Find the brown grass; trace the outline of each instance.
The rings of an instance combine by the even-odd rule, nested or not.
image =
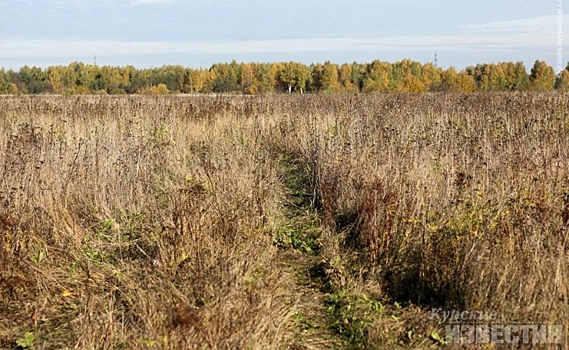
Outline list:
[[[217,348],[224,349],[436,347],[431,331],[442,332],[444,326],[428,318],[432,308],[497,311],[502,324],[568,324],[569,137],[569,94],[484,94],[280,96],[240,98],[206,97],[13,97],[0,100],[0,348],[25,348],[25,333],[34,333],[33,349],[70,348],[89,349],[126,348]]]
[[[344,256],[336,270],[345,271],[346,279],[362,276],[355,286],[339,286],[358,293],[366,281],[379,281],[383,295],[389,299],[430,308],[496,311],[502,324],[566,324],[568,320],[568,245],[569,138],[569,96],[561,94],[480,94],[476,95],[393,95],[329,98],[322,112],[309,110],[286,123],[287,140],[282,140],[284,148],[293,148],[315,166],[315,177],[322,214],[330,235],[324,242],[326,257]],[[376,344],[384,324],[373,320],[379,327],[371,326],[361,339],[369,344]]]
[[[88,98],[70,99],[32,99],[2,99],[2,134],[0,144],[2,219],[0,293],[0,339],[3,347],[9,347],[26,332],[34,331],[37,348],[149,348],[241,348],[274,348],[286,341],[286,324],[293,312],[297,296],[290,292],[290,278],[275,268],[277,248],[272,245],[270,233],[275,224],[281,194],[276,171],[257,139],[248,137],[255,134],[255,122],[234,114],[222,115],[221,105],[207,100],[186,102],[174,99],[135,98],[131,99]],[[187,112],[195,102],[213,115]]]

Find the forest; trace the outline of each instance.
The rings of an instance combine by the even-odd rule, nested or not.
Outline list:
[[[56,94],[69,95],[102,94],[118,95],[125,94],[146,94],[155,95],[208,93],[257,94],[286,93],[361,93],[376,92],[479,92],[490,91],[569,91],[569,64],[559,75],[544,61],[537,60],[528,72],[523,62],[506,62],[477,64],[458,71],[453,67],[444,69],[431,63],[422,63],[408,59],[392,63],[376,60],[370,63],[351,63],[337,64],[329,62],[308,65],[296,62],[266,63],[217,63],[208,68],[190,68],[179,65],[166,65],[155,68],[138,69],[133,66],[104,66],[74,62],[68,65],[52,66],[46,68],[23,66],[17,71],[0,68],[0,94]]]

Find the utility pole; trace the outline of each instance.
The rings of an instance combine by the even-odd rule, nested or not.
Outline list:
[[[438,66],[438,62],[437,53],[435,50],[434,59],[434,67],[437,68]]]
[[[94,65],[96,66],[97,65],[96,56],[96,52],[94,55]]]

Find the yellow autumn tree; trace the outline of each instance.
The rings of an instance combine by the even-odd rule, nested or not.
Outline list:
[[[529,78],[530,82],[530,86],[532,90],[541,91],[551,91],[554,87],[556,76],[555,78],[555,73],[552,67],[548,65],[545,61],[536,60],[534,65],[531,70],[531,73]]]
[[[341,64],[339,71],[339,77],[340,87],[340,91],[345,92],[355,93],[359,92],[359,87],[352,82],[352,65],[348,64]]]
[[[556,82],[556,89],[562,91],[569,91],[569,70],[565,69],[559,74],[559,75]]]
[[[364,85],[364,92],[383,92],[389,89],[390,76],[392,72],[392,65],[388,62],[382,62],[378,60],[374,60],[367,68],[367,78]]]
[[[476,84],[473,76],[469,75],[465,70],[462,70],[456,77],[455,83],[457,92],[458,91],[465,92],[472,92],[476,91]]]
[[[19,94],[19,91],[17,86],[13,83],[10,83],[8,87],[8,94],[15,95]]]
[[[455,68],[451,66],[446,70],[442,72],[441,77],[440,90],[445,91],[456,91],[458,90],[457,85],[458,74]]]
[[[330,93],[337,92],[339,85],[339,77],[338,66],[334,64],[327,60],[324,64],[319,64],[313,65],[313,69],[314,81],[315,87],[320,91]]]
[[[161,83],[157,85],[154,85],[144,88],[141,90],[141,94],[152,95],[165,95],[169,94],[169,91],[166,85],[166,84]]]

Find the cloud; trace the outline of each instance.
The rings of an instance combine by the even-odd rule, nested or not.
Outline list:
[[[432,51],[437,50],[484,52],[510,52],[530,47],[544,48],[549,43],[554,43],[556,32],[540,33],[534,35],[520,34],[491,36],[462,34],[437,36],[399,36],[371,38],[315,38],[293,39],[237,41],[159,41],[143,42],[107,41],[57,41],[39,40],[4,42],[0,42],[0,49],[3,53],[4,58],[47,58],[91,55],[96,51],[98,55],[111,56],[122,56],[156,54],[182,54],[205,53],[212,54],[273,53],[323,52],[343,52]]]
[[[556,15],[549,15],[526,19],[522,19],[505,21],[501,21],[479,24],[466,25],[462,27],[467,33],[482,35],[496,35],[529,33],[534,34],[543,34],[550,33],[556,30],[558,19]],[[569,16],[564,14],[562,19],[569,20]]]
[[[202,41],[180,40],[135,41],[107,40],[37,40],[21,38],[0,41],[0,65],[11,63],[15,66],[24,62],[37,61],[63,62],[90,60],[95,52],[99,57],[107,57],[113,60],[135,61],[137,57],[160,56],[164,59],[181,55],[213,55],[217,57],[226,57],[230,55],[248,55],[253,58],[263,54],[272,54],[285,60],[294,55],[319,53],[323,56],[337,55],[339,53],[350,53],[351,57],[386,57],[389,53],[399,56],[420,55],[435,52],[451,52],[475,56],[483,54],[487,57],[521,58],[526,59],[544,58],[543,53],[554,52],[557,38],[556,16],[543,16],[532,19],[496,22],[463,26],[459,31],[449,35],[389,36],[331,38],[307,38],[291,39]],[[136,0],[138,4],[155,4],[168,2],[174,0]]]
[[[163,4],[170,3],[173,1],[171,0],[136,0],[131,3],[132,6],[145,5]]]

